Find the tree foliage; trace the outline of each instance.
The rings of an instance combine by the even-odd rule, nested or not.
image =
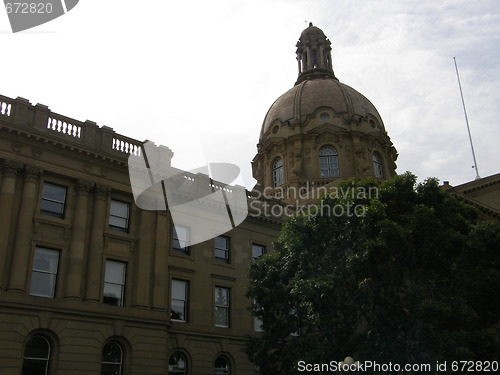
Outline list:
[[[323,197],[320,203],[306,215],[296,216],[286,222],[275,244],[275,253],[267,255],[252,264],[249,271],[250,283],[247,295],[255,301],[253,313],[262,320],[264,332],[250,338],[246,352],[265,375],[296,374],[299,359],[309,363],[327,363],[351,356],[360,361],[407,364],[457,360],[493,360],[500,352],[499,317],[500,307],[500,228],[497,224],[478,220],[474,209],[458,201],[438,186],[438,181],[433,178],[417,185],[415,176],[407,173],[382,183],[373,180],[349,181],[340,187],[342,191],[352,190],[355,194]],[[324,208],[344,207],[362,204],[363,215],[335,215]],[[377,188],[378,196],[356,193],[370,189]]]

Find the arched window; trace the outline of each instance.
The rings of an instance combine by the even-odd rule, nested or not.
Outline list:
[[[339,175],[338,154],[335,148],[331,146],[324,146],[319,150],[320,168],[320,176],[324,178],[333,177],[338,177]]]
[[[26,344],[24,354],[22,371],[22,375],[47,375],[49,370],[51,350],[51,346],[48,340],[44,337],[40,335],[32,336]]]
[[[375,176],[376,177],[382,179],[383,177],[383,167],[381,158],[377,152],[374,152],[373,155],[373,165]]]
[[[273,178],[273,187],[277,187],[283,184],[284,182],[283,159],[280,157],[276,159],[275,160],[272,166]]]
[[[220,355],[215,361],[214,368],[214,374],[217,375],[230,375],[231,373],[230,363],[228,358],[224,355]]]
[[[180,352],[174,352],[170,357],[169,361],[168,372],[169,375],[186,375],[187,373],[187,360],[185,355]]]
[[[123,350],[120,344],[114,341],[111,341],[104,345],[102,353],[101,370],[101,375],[122,375],[123,359]]]

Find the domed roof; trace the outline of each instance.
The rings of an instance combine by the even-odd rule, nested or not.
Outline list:
[[[303,30],[299,39],[299,42],[314,41],[316,41],[322,39],[326,39],[326,37],[323,31],[319,28],[315,26],[314,27],[312,23],[313,22],[309,23],[309,27]]]
[[[304,124],[310,117],[315,115],[319,109],[331,109],[334,113],[339,115],[346,121],[355,121],[370,115],[376,118],[383,128],[383,122],[378,112],[374,106],[367,98],[357,91],[333,78],[328,77],[323,79],[306,80],[299,83],[278,98],[272,105],[268,111],[263,122],[260,136],[260,140],[263,140],[271,125],[275,121],[292,126]],[[310,26],[306,31],[312,28]]]

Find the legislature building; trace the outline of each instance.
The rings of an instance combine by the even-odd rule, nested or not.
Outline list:
[[[33,105],[27,99],[0,97],[0,375],[62,375],[111,374],[134,375],[158,374],[195,375],[224,374],[252,375],[259,372],[245,355],[244,348],[248,335],[258,334],[260,326],[249,311],[252,301],[245,296],[248,264],[272,249],[273,243],[279,232],[284,215],[270,215],[259,209],[262,205],[283,206],[298,198],[282,193],[304,189],[312,196],[316,188],[332,188],[344,179],[370,177],[385,179],[395,175],[397,153],[388,136],[381,117],[370,101],[354,89],[340,82],[334,74],[330,42],[320,29],[311,24],[302,33],[297,44],[298,77],[295,85],[272,104],[264,119],[252,165],[254,176],[258,182],[254,191],[246,193],[250,213],[241,224],[215,238],[198,243],[190,243],[191,227],[174,225],[170,210],[148,210],[139,208],[132,193],[128,165],[129,155],[142,156],[144,142],[119,134],[111,128],[88,121],[83,122],[54,112],[42,104]],[[500,176],[473,182],[468,188],[450,188],[466,200],[471,200],[487,214],[498,218],[498,184]],[[194,189],[203,185],[201,175],[178,170],[178,178]],[[173,152],[165,146],[153,146],[169,168]],[[225,189],[214,183],[212,189]]]

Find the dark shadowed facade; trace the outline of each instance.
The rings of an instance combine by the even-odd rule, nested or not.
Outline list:
[[[128,156],[141,154],[143,142],[118,134],[111,128],[88,121],[83,122],[52,112],[46,105],[33,105],[26,99],[0,96],[0,371],[1,375],[40,374],[62,375],[113,374],[134,375],[157,374],[198,375],[221,374],[253,375],[257,371],[243,351],[247,336],[261,329],[248,310],[251,302],[245,295],[248,265],[253,259],[273,250],[272,242],[278,234],[283,219],[260,210],[263,204],[280,207],[297,199],[280,196],[280,192],[301,188],[312,196],[300,197],[300,203],[313,199],[315,189],[334,186],[346,178],[372,177],[386,179],[395,174],[397,154],[387,134],[380,115],[368,99],[336,78],[333,72],[330,42],[319,28],[310,25],[302,34],[297,45],[298,79],[294,87],[277,99],[265,116],[253,163],[253,172],[259,184],[248,196],[250,214],[241,225],[214,239],[191,245],[189,225],[174,228],[169,211],[142,210],[135,205],[131,189],[127,165]],[[167,147],[157,146],[164,162],[169,164],[173,154]],[[180,176],[195,186],[199,181],[197,175],[179,171]],[[456,188],[457,194],[473,198],[474,193]],[[493,176],[491,184],[498,190],[498,179]],[[470,186],[475,193],[483,187]]]

